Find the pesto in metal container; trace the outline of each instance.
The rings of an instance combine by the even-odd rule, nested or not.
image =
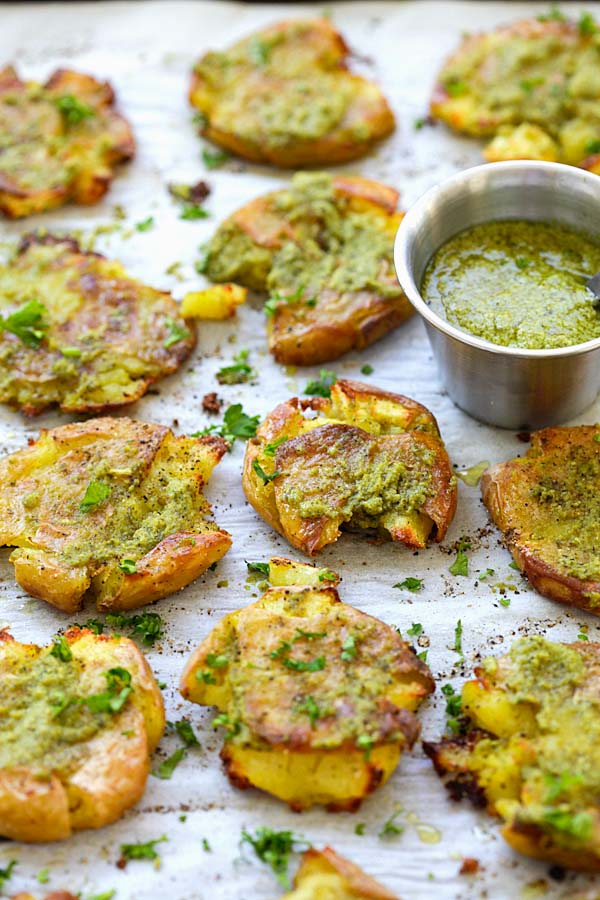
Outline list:
[[[600,304],[585,282],[600,270],[600,247],[584,234],[572,228],[549,222],[521,220],[505,220],[475,225],[450,238],[434,255],[427,265],[421,287],[421,295],[432,310],[452,324],[474,335],[501,346],[539,350],[572,346],[600,337]]]

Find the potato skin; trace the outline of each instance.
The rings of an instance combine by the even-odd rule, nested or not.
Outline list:
[[[454,800],[465,798],[503,820],[502,836],[517,852],[579,871],[600,872],[600,811],[594,791],[596,734],[600,730],[596,702],[600,680],[600,643],[583,642],[555,646],[539,636],[517,640],[523,662],[539,685],[537,694],[511,680],[514,669],[514,645],[509,655],[487,661],[475,670],[476,679],[463,685],[461,732],[455,737],[446,736],[437,742],[424,742],[424,747]],[[581,674],[559,660],[563,652],[580,659]],[[586,819],[586,830],[575,831],[576,823]],[[555,657],[547,651],[549,647],[557,648]],[[586,718],[591,707],[593,719]],[[544,693],[549,699],[540,702]]]
[[[493,521],[502,532],[504,541],[520,570],[540,594],[556,601],[581,608],[595,615],[600,615],[600,578],[578,576],[569,572],[569,567],[561,560],[560,549],[565,543],[565,536],[557,531],[556,518],[557,504],[536,498],[535,492],[543,489],[549,475],[564,492],[557,505],[568,515],[569,496],[577,507],[579,516],[586,515],[591,523],[596,517],[596,499],[600,482],[600,445],[596,437],[600,432],[597,426],[576,426],[543,429],[531,435],[531,446],[524,458],[517,458],[494,466],[485,472],[481,480],[482,497]],[[585,559],[587,538],[590,566],[594,559],[594,535],[581,520],[581,527],[577,529],[576,553],[581,560]],[[581,479],[574,468],[596,465],[595,486],[581,492],[581,496],[574,494]]]
[[[21,80],[11,65],[0,70],[0,133],[15,141],[7,146],[13,157],[0,159],[0,209],[8,218],[18,218],[50,210],[69,202],[85,205],[96,203],[107,191],[113,178],[115,165],[134,157],[135,143],[129,123],[114,109],[114,93],[108,82],[100,82],[90,76],[67,69],[57,69],[44,85]],[[68,103],[75,102],[84,113],[81,119],[70,121],[57,105],[65,97]]]
[[[80,685],[83,697],[106,689],[105,671],[119,666],[130,672],[133,691],[125,706],[100,728],[95,735],[85,741],[85,753],[59,772],[54,770],[42,778],[43,761],[0,770],[0,832],[4,837],[25,842],[44,842],[64,839],[76,831],[88,828],[98,828],[115,821],[142,796],[150,767],[149,755],[156,746],[164,730],[164,707],[160,690],[143,655],[130,639],[95,635],[88,629],[71,628],[63,636],[74,658],[81,667]],[[5,631],[0,633],[0,673],[6,678],[15,667],[49,653],[50,649],[18,643]]]
[[[44,307],[44,336],[39,346],[29,346],[17,336],[4,329],[0,334],[0,400],[20,409],[27,415],[34,415],[57,403],[63,412],[102,413],[137,401],[153,383],[177,370],[193,349],[196,340],[193,325],[180,316],[178,305],[168,293],[158,291],[128,276],[121,265],[96,253],[84,252],[73,238],[61,238],[47,235],[29,234],[22,239],[18,252],[8,264],[0,267],[0,295],[7,296],[0,304],[0,312],[7,315],[34,296]],[[172,343],[173,328],[181,337]],[[69,315],[64,316],[67,303]]]
[[[277,302],[268,319],[269,350],[279,363],[291,365],[314,365],[336,359],[353,349],[364,349],[401,324],[412,315],[413,309],[398,284],[393,265],[393,242],[403,214],[396,212],[398,193],[386,185],[357,176],[329,176],[319,173],[303,181],[293,180],[291,191],[276,191],[255,199],[234,213],[222,223],[209,246],[206,275],[216,282],[235,281],[248,287],[280,298],[301,293],[296,302]],[[322,212],[322,206],[310,202],[310,190],[326,177],[331,185],[330,208],[341,223],[350,221],[352,216],[360,216],[360,229],[382,243],[382,250],[370,275],[354,279],[352,288],[337,286],[330,278],[311,283],[311,273],[319,268],[311,249],[318,240],[338,246],[332,223]],[[302,254],[302,274],[290,284],[284,282],[277,263],[291,251]],[[331,250],[338,271],[355,263],[354,255],[343,247]],[[251,262],[247,262],[242,252],[229,259],[231,240],[245,241]],[[287,208],[287,196],[294,196],[299,205],[297,212]],[[315,239],[315,221],[319,232]]]
[[[337,454],[349,462],[366,447],[373,447],[374,459],[380,453],[405,460],[409,468],[417,458],[416,454],[427,453],[430,459],[431,493],[419,507],[404,515],[381,519],[380,528],[394,540],[416,548],[423,548],[433,531],[436,542],[443,540],[456,510],[456,485],[450,462],[440,437],[435,419],[425,408],[408,398],[353,381],[339,379],[331,389],[331,397],[306,400],[294,398],[279,405],[258,428],[256,437],[247,443],[242,480],[246,498],[262,517],[294,546],[312,556],[341,535],[340,527],[351,518],[344,514],[303,516],[298,506],[288,498],[288,479],[298,490],[330,497],[333,506],[341,489],[339,479],[331,484],[314,480],[314,471],[323,473],[330,459],[329,449],[335,446]],[[256,471],[257,463],[268,476],[280,471],[280,476],[266,483]],[[323,417],[306,418],[304,413],[313,410]],[[264,453],[268,445],[276,447],[275,455]]]
[[[270,568],[283,586],[270,588],[259,601],[226,617],[193,653],[183,673],[180,688],[184,698],[205,705],[214,705],[225,715],[228,731],[221,755],[231,782],[239,788],[255,787],[265,790],[299,810],[318,803],[333,811],[358,809],[362,799],[390,777],[404,748],[412,746],[420,729],[414,711],[435,687],[428,669],[389,626],[341,602],[329,579],[315,583],[314,569],[276,558]],[[359,702],[356,695],[356,684],[363,685]],[[297,584],[290,584],[295,569]]]
[[[346,63],[348,49],[342,37],[326,19],[283,21],[255,33],[223,52],[208,52],[196,64],[192,77],[190,101],[203,117],[201,132],[203,136],[243,158],[284,168],[302,168],[346,162],[364,156],[376,142],[391,133],[395,126],[394,115],[376,84],[348,71]],[[310,111],[308,134],[293,123],[299,102]],[[333,113],[329,127],[315,127],[317,115],[337,102],[340,106],[337,116]],[[280,121],[274,123],[273,117],[278,109]]]
[[[229,550],[231,537],[215,525],[201,490],[227,448],[222,438],[176,438],[169,428],[128,419],[105,417],[45,431],[29,447],[0,460],[0,486],[6,505],[0,516],[0,544],[18,547],[11,556],[18,583],[28,592],[69,614],[81,608],[86,593],[95,597],[100,611],[133,609],[166,596],[191,582]],[[80,507],[88,486],[97,480],[108,487],[108,498],[87,512]],[[158,531],[145,534],[144,527],[162,515]],[[128,557],[135,565],[135,572],[123,571],[118,563]]]
[[[430,108],[432,116],[442,120],[452,129],[472,136],[492,139],[483,152],[488,161],[515,159],[544,159],[590,168],[590,150],[600,137],[600,87],[595,76],[597,48],[595,35],[586,33],[573,21],[539,20],[542,17],[513,22],[486,33],[468,35],[443,66],[432,95]]]
[[[297,900],[310,898],[317,900],[322,896],[330,898],[335,896],[339,900],[399,900],[396,895],[369,876],[360,868],[327,845],[320,851],[312,847],[304,853],[294,879],[294,890],[284,896],[280,900]]]

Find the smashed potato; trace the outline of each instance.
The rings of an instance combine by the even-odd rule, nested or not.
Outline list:
[[[117,819],[142,796],[150,768],[149,756],[163,734],[165,722],[162,695],[143,655],[129,638],[97,636],[87,629],[72,628],[48,647],[17,643],[6,631],[0,632],[0,835],[17,841],[44,842],[65,839],[75,831],[105,826]]]
[[[169,294],[154,289],[128,276],[121,264],[94,253],[82,251],[75,239],[30,235],[23,239],[16,254],[0,271],[0,400],[20,409],[27,414],[35,414],[56,403],[64,412],[101,412],[135,402],[151,384],[178,369],[195,345],[195,335],[180,315],[177,304]]]
[[[333,176],[326,173],[300,173],[293,177],[291,186],[255,199],[225,220],[208,245],[205,266],[206,275],[215,282],[233,281],[270,295],[265,307],[268,324],[269,349],[279,363],[309,365],[335,359],[352,349],[363,349],[405,321],[413,311],[396,278],[393,262],[393,242],[402,216],[395,212],[398,196],[394,189],[359,177]]]
[[[342,528],[375,531],[413,548],[424,548],[431,537],[441,542],[453,518],[456,506],[456,480],[434,418],[425,407],[407,398],[353,381],[339,380],[332,386],[330,397],[305,400],[294,398],[279,405],[260,426],[255,437],[247,443],[242,482],[247,499],[260,515],[296,548],[312,556],[339,538]]]
[[[531,446],[525,455],[494,466],[482,475],[481,486],[483,500],[493,520],[503,533],[505,542],[519,568],[538,592],[557,601],[582,608],[596,615],[600,615],[600,426],[549,427],[531,435]]]
[[[215,524],[201,489],[228,447],[221,438],[209,436],[198,439],[176,436],[166,427],[125,418],[104,417],[41,432],[40,437],[27,448],[0,459],[0,545],[18,547],[11,554],[16,580],[27,592],[70,614],[81,608],[86,594],[93,595],[100,611],[135,609],[166,596],[189,584],[228,551],[232,539]]]
[[[283,585],[274,584],[259,601],[226,616],[192,654],[181,680],[181,694],[193,702],[217,707],[221,713],[213,722],[226,728],[225,744],[221,754],[230,781],[239,788],[257,787],[285,801],[296,811],[320,803],[332,810],[356,810],[364,798],[387,780],[397,766],[402,749],[411,748],[420,730],[414,712],[435,687],[427,666],[415,657],[394,628],[341,602],[327,569],[315,570],[311,565],[273,560],[269,577],[277,579],[280,572]]]
[[[210,320],[221,320],[233,317],[238,306],[246,302],[247,289],[234,283],[230,284],[214,285],[202,291],[190,292],[184,296],[181,305],[181,316]]]
[[[400,900],[382,885],[366,874],[356,865],[337,853],[331,847],[325,847],[321,852],[312,848],[304,852],[299,868],[294,879],[294,890],[284,896],[280,900]]]
[[[199,111],[201,133],[210,140],[246,159],[287,168],[326,165],[348,161],[365,155],[374,143],[392,132],[395,124],[393,115],[380,89],[373,83],[347,70],[348,49],[342,37],[326,19],[285,21],[268,27],[235,44],[226,51],[206,53],[194,67],[190,96],[191,103]]]
[[[23,82],[11,65],[0,70],[0,210],[10,218],[18,218],[52,209],[69,202],[86,205],[96,203],[107,191],[113,178],[116,164],[131,159],[136,151],[130,124],[114,110],[114,93],[109,84],[67,69],[58,69],[43,86],[33,81]]]
[[[443,738],[439,743],[425,743],[425,749],[455,800],[466,796],[504,821],[502,835],[515,850],[530,856],[582,871],[600,872],[600,708],[598,703],[600,684],[600,644],[582,642],[568,645],[553,643],[537,635],[516,641],[507,655],[488,659],[474,671],[478,679],[463,685],[462,700],[465,728],[459,736]]]
[[[578,24],[560,16],[546,16],[514,22],[487,33],[468,35],[441,70],[431,103],[431,113],[456,131],[492,140],[483,152],[488,161],[515,159],[537,159],[561,162],[594,170],[594,155],[600,153],[600,81],[598,71],[600,32],[589,15],[584,13]]]

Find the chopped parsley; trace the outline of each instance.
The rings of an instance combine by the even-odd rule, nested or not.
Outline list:
[[[566,17],[561,11],[557,5],[553,4],[548,12],[541,14],[537,16],[537,20],[541,22],[546,22],[555,21],[562,22],[566,21]]]
[[[412,577],[409,576],[401,582],[392,586],[395,588],[404,589],[408,590],[412,592],[417,592],[421,590],[423,586],[423,579]]]
[[[53,638],[53,645],[50,654],[56,658],[64,662],[70,662],[73,658],[73,654],[67,641],[64,636],[58,635]]]
[[[128,670],[121,667],[115,667],[108,670],[105,674],[107,681],[107,690],[101,693],[84,697],[81,702],[93,712],[116,714],[122,710],[133,690],[131,683],[131,675]]]
[[[418,637],[422,635],[424,630],[421,623],[413,623],[409,629],[407,629],[407,635],[411,637]]]
[[[179,218],[183,220],[195,220],[209,218],[209,213],[200,204],[190,203],[185,203],[181,212]]]
[[[356,640],[353,635],[349,635],[343,642],[342,647],[341,659],[348,662],[356,658],[357,655]]]
[[[579,20],[578,25],[579,31],[582,36],[592,36],[596,34],[598,30],[598,27],[591,12],[583,12]]]
[[[154,776],[164,780],[170,780],[175,769],[186,755],[186,747],[180,747],[170,756],[161,763],[160,764],[157,770],[152,772]]]
[[[128,843],[122,844],[120,848],[123,860],[154,860],[160,857],[155,848],[157,844],[168,841],[167,837],[164,835],[157,839],[148,841],[144,843]]]
[[[600,154],[600,139],[590,141],[586,144],[585,151],[590,154]]]
[[[3,868],[0,868],[0,889],[2,889],[7,881],[11,878],[14,868],[18,865],[18,861],[13,859],[9,862],[7,866]]]
[[[253,416],[248,416],[243,410],[242,404],[234,404],[225,411],[223,419],[223,424],[221,426],[211,425],[201,431],[194,433],[191,437],[197,437],[209,434],[217,434],[222,437],[232,446],[237,438],[245,440],[255,436],[260,419],[259,415]]]
[[[458,79],[452,79],[445,85],[448,95],[453,98],[461,96],[465,94],[468,90],[468,85],[465,81]]]
[[[564,792],[583,783],[585,779],[580,774],[575,774],[565,771],[559,775],[549,774],[544,774],[544,779],[547,787],[547,791],[544,797],[544,803],[551,803],[558,799]]]
[[[276,876],[278,881],[284,888],[289,890],[291,886],[288,872],[290,857],[293,853],[302,852],[310,848],[310,844],[301,837],[296,835],[291,831],[275,831],[266,827],[260,827],[252,834],[244,829],[242,833],[241,844],[247,843],[251,846],[259,860],[269,866]]]
[[[278,447],[284,443],[290,438],[282,436],[267,444],[263,449],[264,454],[269,457],[274,457],[276,453]]]
[[[309,695],[300,703],[296,707],[297,711],[306,713],[309,717],[311,729],[314,729],[317,721],[321,716],[321,711],[314,697]]]
[[[221,166],[230,159],[230,154],[223,150],[211,150],[205,146],[202,151],[202,159],[207,169],[213,170]]]
[[[204,836],[202,839],[202,849],[206,852],[212,852],[212,849],[208,841]]]
[[[327,398],[331,396],[331,387],[337,382],[337,376],[335,372],[329,370],[321,369],[319,375],[319,379],[310,381],[306,385],[304,392],[305,395],[317,396]]]
[[[385,822],[378,834],[378,838],[392,838],[401,835],[405,828],[396,821],[402,812],[402,807],[397,807],[394,813]]]
[[[33,349],[38,349],[47,331],[49,326],[44,317],[47,315],[48,311],[44,305],[37,300],[33,299],[23,304],[6,317],[0,316],[0,331],[7,331],[16,336],[26,346]]]
[[[247,569],[249,573],[255,573],[263,575],[268,578],[270,573],[269,566],[269,562],[252,562],[246,561]]]
[[[128,628],[131,632],[132,636],[139,636],[143,644],[147,646],[151,646],[164,635],[164,621],[160,615],[156,613],[146,613],[136,614],[129,617],[122,613],[107,614],[106,619],[107,624],[113,627],[121,629]]]
[[[111,493],[111,489],[109,485],[103,482],[91,480],[88,485],[79,506],[81,512],[87,513],[95,508],[107,500]]]
[[[183,340],[190,338],[190,333],[188,329],[180,324],[175,320],[171,319],[167,319],[165,323],[168,330],[167,336],[162,346],[167,349]]]
[[[268,298],[263,307],[263,311],[267,317],[272,317],[280,303],[284,303],[293,304],[299,301],[303,294],[305,285],[303,283],[296,291],[288,295],[281,294],[280,292],[276,292]],[[307,305],[315,305],[311,300],[307,301]]]
[[[331,582],[336,581],[338,576],[335,573],[328,569],[324,569],[318,573],[318,580],[321,582],[326,582],[324,581]]]
[[[136,562],[130,559],[122,559],[119,564],[119,569],[120,569],[127,574],[133,574],[137,571],[137,567]]]
[[[366,824],[366,823],[362,822],[364,823],[359,823],[355,826],[354,831],[355,834],[359,836],[363,836],[365,834]]]
[[[462,640],[463,628],[461,619],[459,619],[456,624],[455,629],[455,635],[454,644],[451,649],[462,657],[464,657],[462,646]]]
[[[282,474],[280,471],[276,470],[270,475],[264,472],[264,471],[257,459],[254,459],[252,466],[252,469],[263,482],[265,485],[271,482]]]
[[[283,659],[283,665],[288,668],[294,671],[305,672],[314,672],[323,670],[326,666],[326,661],[324,656],[319,656],[307,661],[305,660],[293,659],[286,656]]]
[[[467,538],[463,537],[460,541],[458,546],[456,558],[454,562],[449,568],[450,573],[456,576],[468,577],[468,558],[465,552],[466,549],[470,549],[471,545]]]
[[[175,723],[175,729],[182,740],[187,747],[199,746],[199,742],[194,732],[192,725],[188,720],[183,718],[179,720]]]
[[[79,359],[82,355],[82,351],[78,348],[74,346],[67,347],[60,348],[60,353],[67,358]]]
[[[222,654],[209,653],[206,658],[206,662],[209,667],[218,669],[227,667],[229,663],[228,657]]]
[[[589,813],[585,812],[571,813],[568,808],[564,808],[558,807],[545,809],[542,816],[543,821],[555,829],[571,836],[580,841],[586,841],[591,837],[593,829],[593,818]]]
[[[43,868],[35,876],[38,883],[43,884],[47,884],[49,880],[49,868]]]
[[[221,727],[225,728],[226,732],[226,738],[228,739],[239,733],[240,729],[240,724],[236,721],[232,721],[227,713],[221,713],[212,720],[212,725],[214,728]]]
[[[369,364],[366,364],[361,367],[361,370],[360,370],[363,375],[371,375],[374,371],[373,367]]]
[[[64,120],[67,125],[75,125],[79,124],[83,121],[94,116],[95,112],[91,107],[72,94],[67,94],[55,98],[53,102],[61,114]]]
[[[240,352],[234,356],[234,364],[229,366],[223,367],[216,373],[216,380],[221,384],[234,385],[248,382],[256,374],[252,368],[247,362],[249,353],[249,350],[240,350]]]
[[[448,683],[440,688],[446,699],[446,706],[445,710],[447,718],[447,726],[454,734],[458,734],[461,729],[460,717],[462,713],[462,698],[460,694],[456,693],[452,685]]]
[[[135,224],[135,230],[139,232],[146,232],[150,230],[154,227],[155,222],[153,216],[150,216],[145,219]]]

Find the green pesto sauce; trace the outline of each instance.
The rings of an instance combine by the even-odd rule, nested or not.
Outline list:
[[[530,491],[528,506],[532,539],[555,546],[556,562],[569,575],[583,580],[600,581],[600,443],[588,445],[571,445],[558,457],[543,458],[536,466],[536,482]]]
[[[463,330],[501,346],[535,349],[546,349],[570,346],[600,337],[600,309],[594,295],[585,285],[585,281],[600,270],[600,247],[579,232],[554,223],[526,221],[499,221],[473,226],[453,237],[437,251],[427,266],[421,288],[423,297],[435,312]]]
[[[319,457],[317,464],[306,468],[296,477],[294,472],[285,478],[280,497],[283,502],[291,505],[302,518],[328,517],[333,518],[340,517],[358,528],[377,528],[381,518],[390,512],[402,515],[421,509],[433,490],[431,472],[433,453],[426,448],[416,447],[414,458],[409,461],[388,453],[374,451],[372,443],[366,441],[357,447],[347,434],[327,450],[328,460]]]
[[[290,223],[294,230],[294,239],[284,240],[279,248],[260,247],[233,222],[227,222],[219,228],[209,244],[206,275],[215,282],[235,281],[251,288],[275,294],[295,295],[300,284],[302,291],[297,303],[306,307],[306,298],[318,297],[325,288],[339,293],[375,290],[387,298],[401,295],[401,290],[393,274],[393,236],[383,228],[382,218],[367,212],[348,211],[348,199],[335,193],[331,176],[326,173],[301,173],[294,176],[291,188],[274,193],[271,207],[275,216]]]
[[[45,774],[51,771],[64,772],[84,750],[80,745],[94,736],[102,726],[105,716],[101,713],[93,713],[84,705],[71,705],[57,715],[57,711],[66,699],[80,696],[81,664],[75,659],[65,662],[45,651],[34,658],[25,657],[0,679],[0,769],[21,766],[33,767],[36,772]]]
[[[519,803],[509,811],[518,823],[535,825],[551,834],[554,841],[565,846],[580,846],[593,840],[593,814],[600,795],[600,702],[596,691],[585,689],[590,677],[582,652],[568,646],[551,642],[539,635],[516,640],[511,649],[506,672],[504,660],[500,663],[503,674],[500,680],[515,704],[527,703],[535,712],[535,729],[525,737],[530,749],[529,762],[520,770],[523,781]],[[485,768],[492,769],[507,755],[506,765],[510,766],[511,750],[522,739],[517,734],[511,739],[482,740],[476,749],[477,762]],[[495,659],[485,661],[484,667],[492,676],[498,665]]]

